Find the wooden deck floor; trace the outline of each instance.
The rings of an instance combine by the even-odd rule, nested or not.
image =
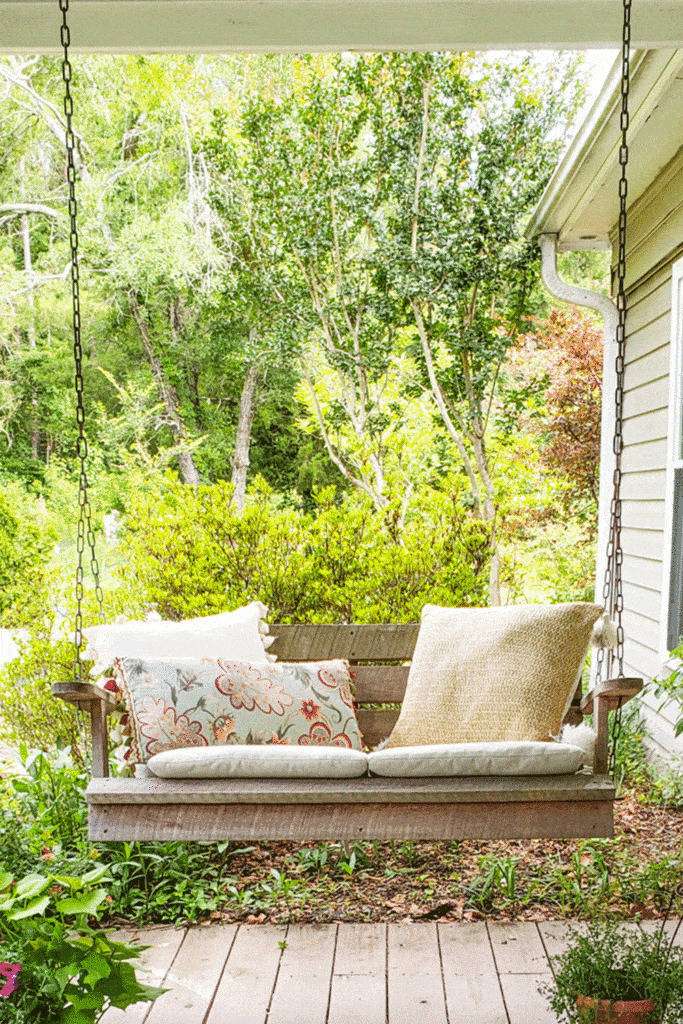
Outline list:
[[[552,959],[562,949],[568,926],[562,922],[504,924],[492,922],[465,924],[397,924],[255,925],[196,927],[187,929],[159,928],[119,933],[151,946],[142,956],[140,977],[169,990],[153,1004],[137,1004],[126,1011],[108,1010],[102,1024],[556,1024],[537,986],[550,976]],[[645,922],[641,927],[651,929],[657,922]]]

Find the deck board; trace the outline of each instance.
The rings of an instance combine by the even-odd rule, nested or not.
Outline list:
[[[203,926],[189,929],[166,977],[165,986],[170,989],[156,1000],[146,1019],[146,1024],[170,1024],[173,1020],[186,1024],[203,1024],[212,1001],[237,930],[236,925],[221,927]]]
[[[552,979],[549,959],[564,947],[565,923],[409,923],[388,924],[262,925],[203,926],[180,930],[152,928],[118,934],[152,947],[142,955],[143,979],[170,989],[153,1004],[139,1004],[124,1011],[108,1010],[103,1024],[290,1024],[558,1024],[537,986]]]
[[[388,1018],[391,1024],[447,1024],[444,989],[436,925],[389,924],[388,929]]]
[[[288,929],[267,1024],[326,1024],[335,948],[337,928],[333,925],[292,925]],[[233,1024],[241,1024],[237,1016]]]
[[[369,924],[343,923],[339,925],[327,1024],[386,1024],[386,987],[387,929],[385,924]]]
[[[286,942],[287,927],[261,927],[257,925],[241,925],[238,931],[209,1011],[205,1024],[264,1024],[272,999],[283,950],[280,944]]]
[[[449,1024],[507,1024],[508,1020],[486,925],[482,922],[470,924],[440,924],[438,928]]]

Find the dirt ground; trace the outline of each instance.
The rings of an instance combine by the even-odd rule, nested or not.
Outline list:
[[[683,880],[683,811],[649,806],[632,793],[615,804],[615,840],[404,843],[365,843],[350,846],[351,863],[339,844],[306,845],[281,842],[262,844],[249,852],[237,853],[230,859],[227,873],[239,880],[240,908],[231,904],[210,916],[224,921],[277,922],[468,920],[538,920],[607,916],[652,918],[660,916],[672,889]]]

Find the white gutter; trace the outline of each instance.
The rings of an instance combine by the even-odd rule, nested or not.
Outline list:
[[[607,542],[609,533],[611,504],[613,493],[614,458],[613,445],[614,423],[614,403],[612,399],[616,385],[616,334],[618,322],[618,315],[615,303],[606,295],[569,284],[560,278],[557,269],[557,234],[541,234],[539,238],[542,256],[542,279],[549,292],[555,297],[565,302],[594,310],[602,316],[604,321],[603,350],[603,372],[600,459],[598,542],[595,595],[596,603],[601,604],[606,563]]]

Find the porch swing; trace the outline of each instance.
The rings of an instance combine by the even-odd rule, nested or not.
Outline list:
[[[616,627],[616,650],[597,649],[596,684],[582,698],[580,682],[565,721],[592,714],[597,735],[593,773],[558,775],[322,778],[312,779],[163,779],[146,772],[133,778],[109,777],[107,717],[116,704],[104,689],[83,680],[81,651],[83,646],[82,611],[85,548],[87,540],[97,596],[103,606],[88,492],[80,314],[76,184],[69,49],[68,0],[58,0],[63,17],[61,31],[69,202],[79,477],[74,678],[54,684],[51,693],[89,715],[92,777],[86,791],[91,841],[176,840],[276,840],[499,839],[606,837],[613,835],[614,784],[610,776],[623,704],[639,692],[643,681],[624,676],[624,650],[620,490],[626,322],[625,269],[628,114],[631,0],[623,0],[621,143],[619,158],[621,166],[618,265],[618,312],[614,443],[615,470],[603,602]],[[369,747],[390,733],[398,717],[418,633],[418,625],[381,624],[377,625],[273,625],[276,639],[272,650],[280,660],[291,662],[343,658],[354,666],[358,725]]]

